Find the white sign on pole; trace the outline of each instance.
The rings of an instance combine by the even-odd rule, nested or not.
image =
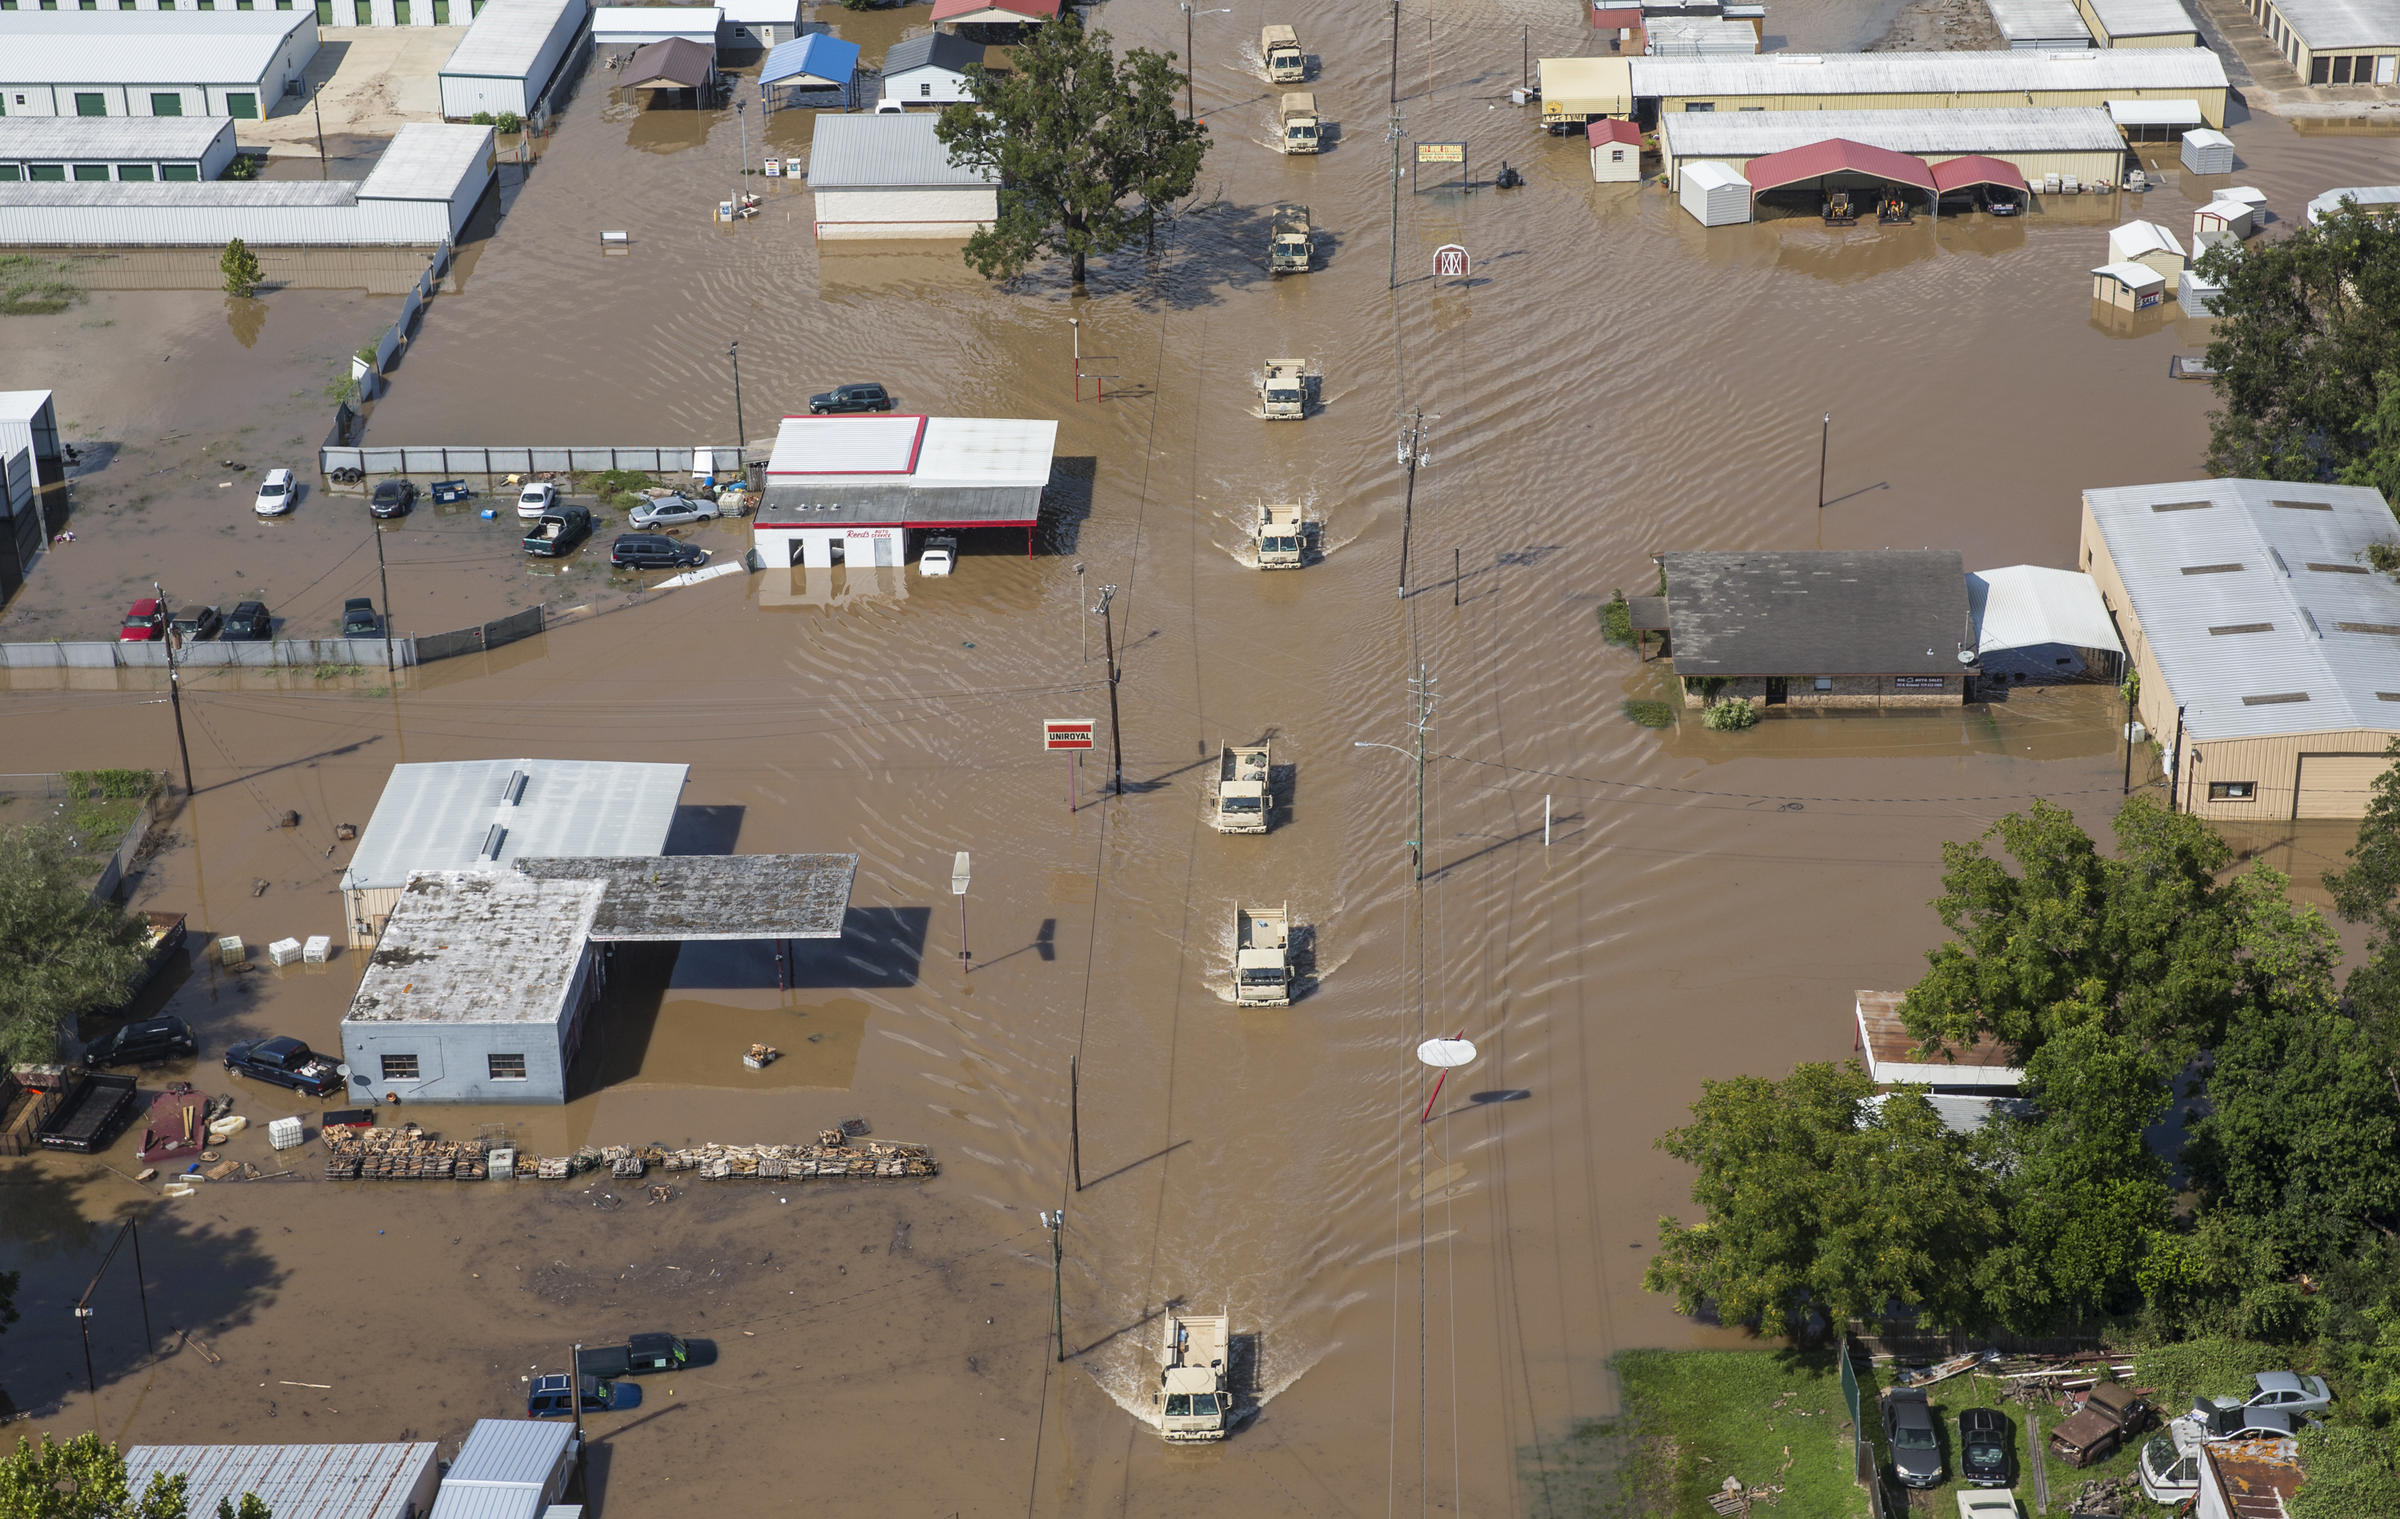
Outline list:
[[[951,882],[951,888],[954,895],[963,896],[968,893],[970,877],[970,857],[967,851],[956,852]]]
[[[1416,1052],[1421,1063],[1439,1069],[1455,1068],[1472,1062],[1476,1057],[1477,1051],[1473,1042],[1465,1039],[1436,1038],[1420,1043]]]

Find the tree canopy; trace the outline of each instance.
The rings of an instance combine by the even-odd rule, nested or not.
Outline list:
[[[117,1448],[94,1434],[82,1434],[61,1445],[44,1432],[37,1443],[20,1437],[15,1453],[0,1457],[0,1519],[186,1519],[188,1506],[186,1478],[156,1473],[138,1497],[129,1490],[124,1456]]]
[[[62,836],[50,827],[22,826],[0,831],[0,1061],[42,1061],[55,1057],[61,1034],[76,1015],[119,999],[144,963],[143,926],[114,907],[94,904]]]
[[[1209,142],[1206,126],[1176,115],[1176,93],[1185,83],[1173,56],[1136,48],[1118,60],[1105,31],[1086,30],[1072,14],[1061,14],[1013,51],[1010,71],[992,74],[976,63],[966,70],[976,99],[946,108],[936,128],[954,163],[994,170],[1000,182],[997,219],[966,241],[965,259],[988,278],[1012,278],[1046,255],[1068,258],[1074,285],[1084,285],[1088,259],[1116,251],[1154,230],[1161,207],[1190,193]]]

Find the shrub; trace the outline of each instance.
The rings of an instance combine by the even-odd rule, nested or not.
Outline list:
[[[263,167],[264,156],[240,152],[228,163],[223,177],[228,180],[244,181],[258,179]]]
[[[1664,729],[1674,727],[1676,722],[1675,708],[1668,702],[1660,700],[1632,699],[1622,703],[1623,715],[1630,721],[1645,728]]]
[[[2369,566],[2376,571],[2388,574],[2400,572],[2400,543],[2388,542],[2379,542],[2368,545],[2365,552]]]
[[[1754,727],[1759,719],[1754,705],[1745,699],[1733,699],[1713,704],[1705,710],[1703,722],[1710,731],[1741,731]]]
[[[496,122],[493,113],[486,111],[478,111],[469,118],[470,124],[489,126],[494,126]]]
[[[589,484],[604,508],[629,512],[645,499],[644,493],[654,484],[648,476],[634,471],[610,469],[589,477]]]
[[[498,132],[504,134],[513,134],[523,131],[524,119],[516,112],[504,112],[499,114],[493,124]]]
[[[1629,604],[1621,588],[1611,600],[1601,605],[1598,611],[1599,620],[1607,643],[1626,646],[1633,641]]]

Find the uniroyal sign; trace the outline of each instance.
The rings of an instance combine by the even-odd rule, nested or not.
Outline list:
[[[1094,747],[1095,719],[1050,719],[1043,722],[1044,747],[1048,751],[1088,751]]]

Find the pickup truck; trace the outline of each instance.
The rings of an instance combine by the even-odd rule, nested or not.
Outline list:
[[[582,1412],[626,1411],[641,1406],[642,1396],[639,1386],[614,1382],[586,1373],[580,1377]],[[528,1418],[569,1416],[577,1411],[571,1406],[568,1390],[569,1378],[563,1374],[547,1374],[535,1378],[529,1389],[526,1410]]]
[[[264,1040],[231,1045],[225,1050],[224,1065],[231,1073],[279,1085],[319,1098],[340,1093],[344,1084],[336,1062],[314,1053],[304,1043],[287,1036],[275,1036]]]
[[[611,1380],[619,1377],[677,1370],[689,1363],[689,1348],[680,1337],[663,1333],[632,1334],[625,1345],[609,1347],[585,1347],[579,1354],[578,1364],[585,1376]]]
[[[2051,1430],[2049,1441],[2051,1452],[2074,1467],[2084,1467],[2108,1456],[2150,1423],[2151,1411],[2139,1396],[2121,1384],[2102,1382],[2091,1388],[2080,1410]]]
[[[534,530],[522,540],[525,554],[538,557],[562,557],[592,532],[592,518],[589,510],[581,505],[550,506],[542,513]]]
[[[88,1073],[77,1078],[59,1105],[40,1126],[37,1137],[40,1147],[90,1154],[103,1150],[113,1141],[131,1115],[137,1097],[136,1082],[130,1077],[101,1073]]]

